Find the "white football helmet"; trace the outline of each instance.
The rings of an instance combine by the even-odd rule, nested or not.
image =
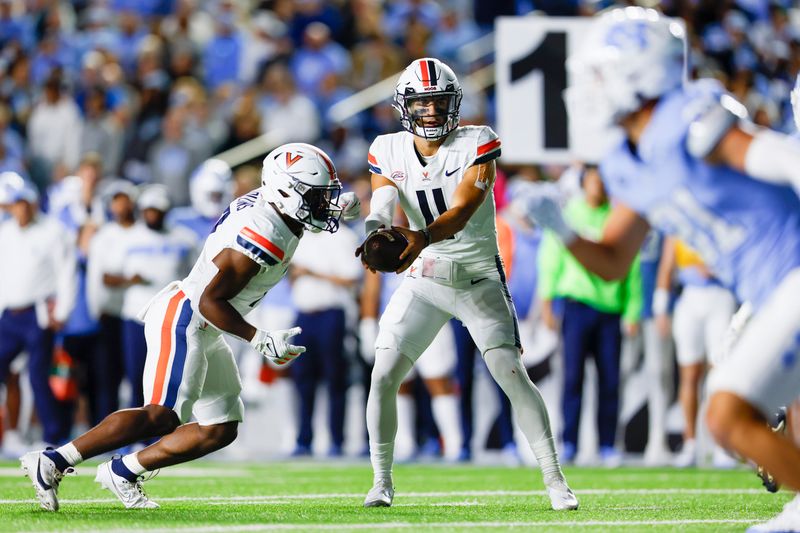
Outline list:
[[[300,222],[312,232],[326,231],[333,233],[337,231],[342,210],[337,201],[342,188],[334,166],[329,156],[319,148],[305,143],[288,143],[277,148],[266,156],[263,163],[261,195],[267,201],[273,203],[289,216]]]
[[[639,7],[626,7],[611,10],[596,17],[577,51],[568,57],[569,85],[564,94],[567,108],[571,118],[595,127],[607,127],[616,123],[625,116],[639,109],[646,101],[655,99],[683,84],[686,78],[686,40],[684,27],[679,23],[662,15],[655,10]]]
[[[400,113],[402,127],[413,134],[431,140],[442,138],[455,129],[459,123],[462,94],[461,86],[454,72],[449,66],[434,58],[423,58],[414,61],[402,72],[396,85],[393,107]],[[429,112],[432,104],[433,114]]]
[[[12,171],[8,171],[0,173],[0,205],[4,205],[12,203],[18,192],[24,188],[26,184],[24,179],[17,173]]]
[[[228,164],[218,159],[209,159],[196,169],[190,179],[189,187],[192,207],[202,216],[210,219],[219,217],[224,210],[232,200],[233,194],[232,172]]]

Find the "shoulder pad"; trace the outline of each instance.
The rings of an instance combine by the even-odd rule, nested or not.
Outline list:
[[[686,148],[691,155],[698,158],[704,158],[710,154],[730,128],[740,120],[746,118],[747,113],[743,105],[728,94],[723,94],[715,99],[693,118],[689,126],[686,143]]]

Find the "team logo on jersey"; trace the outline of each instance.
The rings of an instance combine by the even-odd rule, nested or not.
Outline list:
[[[429,177],[429,173],[425,171],[422,172],[423,176],[423,181],[429,181],[433,178]]]
[[[301,154],[298,154],[293,157],[291,153],[292,152],[286,152],[286,166],[287,170],[289,168],[303,157]]]
[[[396,182],[399,182],[404,180],[406,176],[405,175],[403,171],[393,171],[391,175],[391,179]]]

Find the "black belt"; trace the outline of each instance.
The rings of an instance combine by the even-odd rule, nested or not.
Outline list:
[[[12,315],[18,315],[28,313],[34,311],[35,307],[32,305],[27,307],[15,308],[5,308],[5,312]]]

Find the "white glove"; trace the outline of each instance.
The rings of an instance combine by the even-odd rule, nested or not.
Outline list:
[[[561,204],[562,196],[557,185],[553,184],[531,184],[521,188],[518,198],[514,200],[515,210],[519,212],[532,223],[551,230],[568,246],[577,236],[570,226],[564,221]]]
[[[748,302],[743,303],[732,317],[723,338],[723,346],[719,356],[720,360],[715,361],[711,361],[712,365],[716,365],[726,360],[730,355],[738,341],[744,328],[749,321],[753,314],[753,310],[752,305]]]
[[[278,330],[271,332],[258,330],[250,342],[254,349],[270,361],[278,365],[282,365],[294,359],[307,350],[304,346],[298,346],[286,343],[288,339],[302,332],[301,327],[295,327],[287,330]]]
[[[363,318],[359,324],[360,353],[363,360],[369,364],[373,364],[375,359],[375,343],[378,331],[378,321],[374,318]]]
[[[361,215],[360,204],[360,200],[354,192],[344,192],[339,197],[338,204],[342,211],[342,217],[346,220],[352,220],[357,218]]]

